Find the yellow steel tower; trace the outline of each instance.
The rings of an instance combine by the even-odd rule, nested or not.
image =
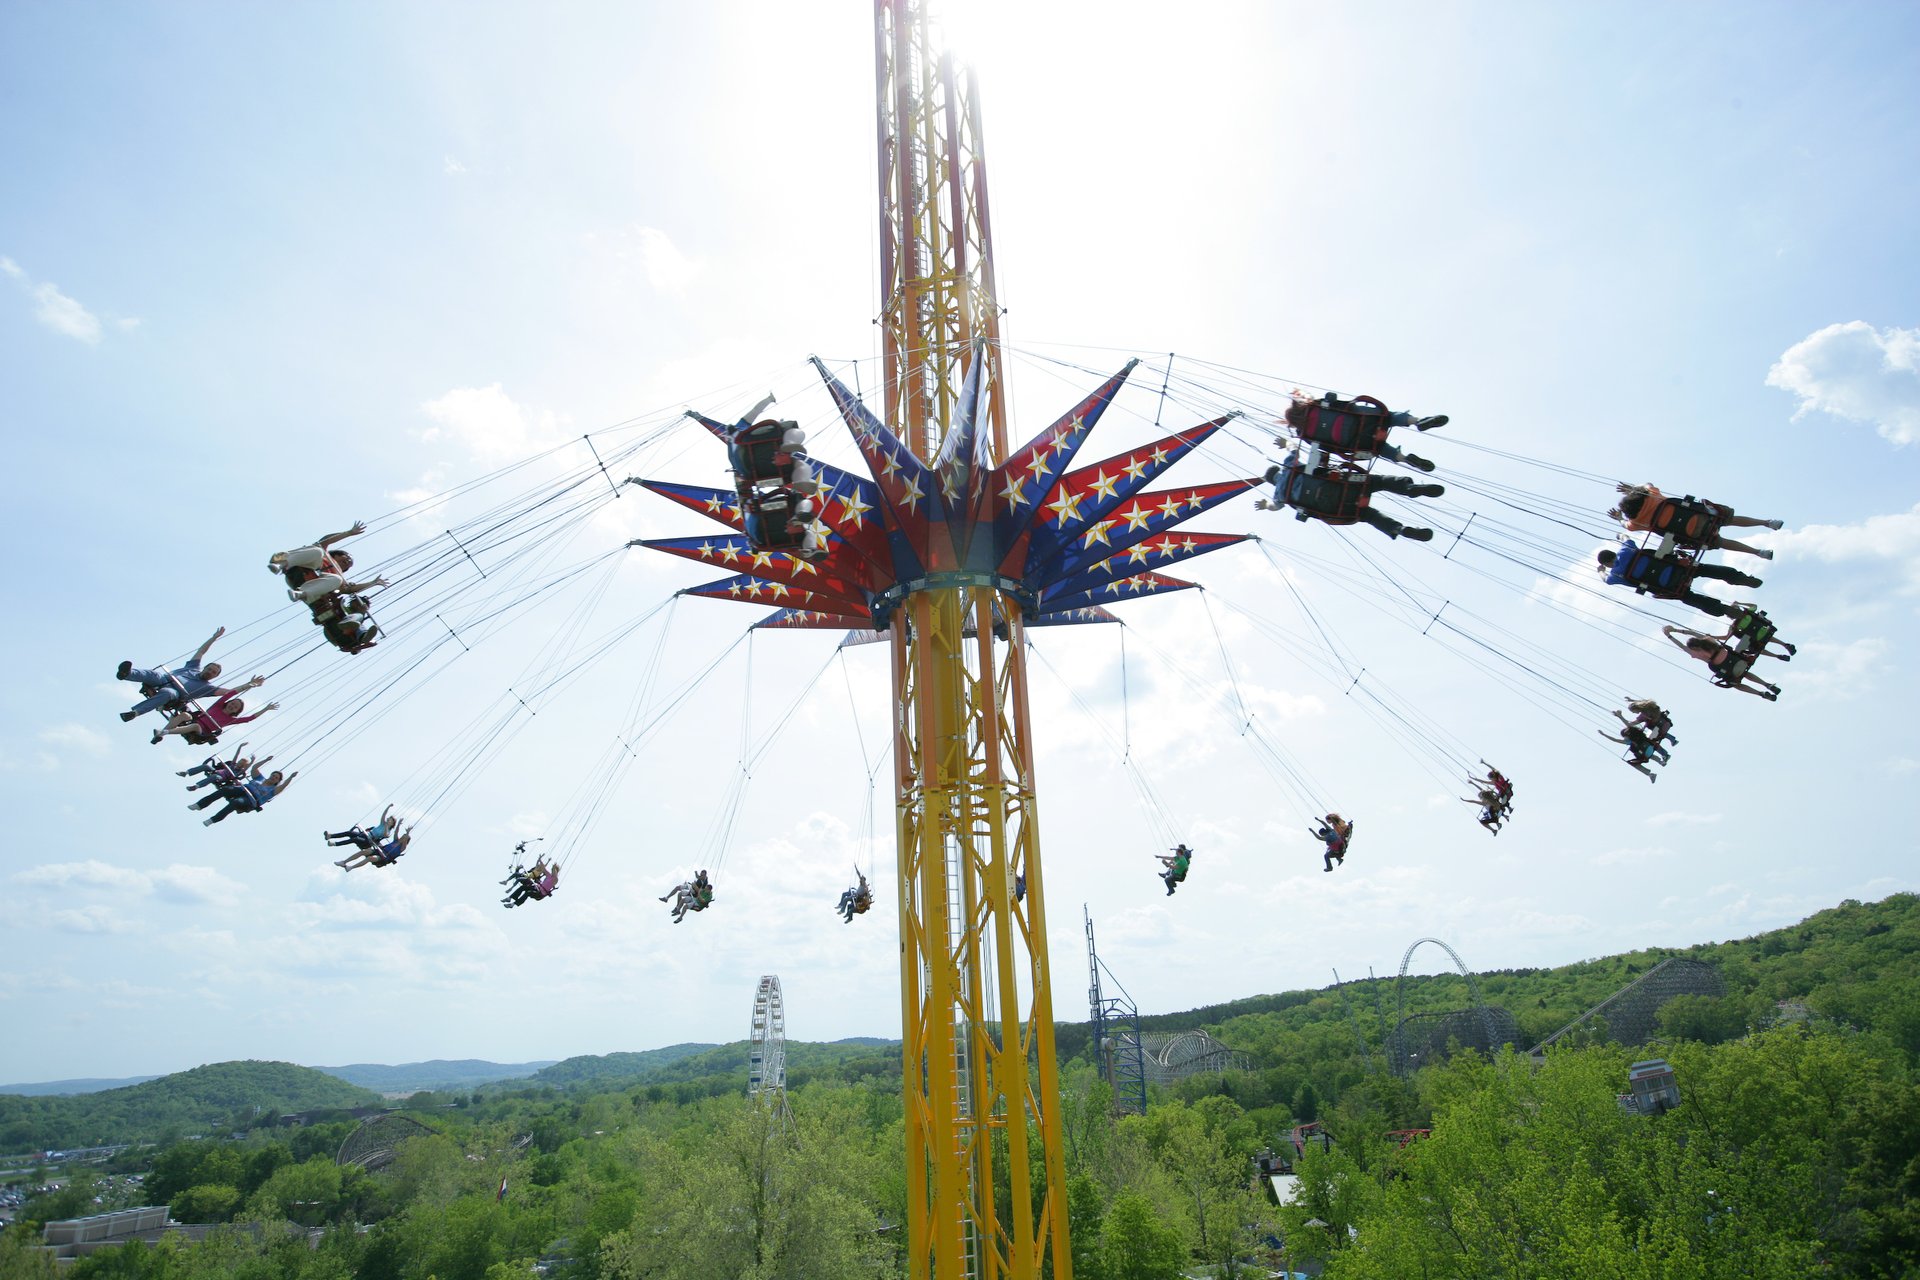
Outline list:
[[[1047,427],[1009,453],[998,371],[997,317],[977,92],[933,46],[923,0],[875,0],[884,338],[884,422],[816,359],[815,365],[858,447],[867,476],[811,458],[803,476],[781,420],[722,422],[688,411],[728,447],[734,491],[646,479],[647,488],[727,528],[728,533],[644,540],[645,546],[731,572],[682,593],[780,607],[755,626],[885,632],[892,652],[911,1273],[934,1280],[1032,1280],[1049,1264],[1059,1280],[1071,1279],[1024,646],[1027,627],[1112,622],[1106,603],[1194,587],[1162,570],[1245,537],[1188,530],[1185,521],[1263,482],[1258,476],[1171,488],[1146,488],[1234,416],[1229,414],[1090,465],[1073,466],[1078,450],[1135,367],[1131,361]]]
[[[1011,595],[957,573],[936,558],[924,587],[906,596],[892,630],[911,1274],[942,1280],[1038,1277],[1051,1250],[1053,1276],[1071,1278],[1055,1052],[1021,607]],[[968,361],[984,360],[978,414],[992,460],[1005,459],[1008,446],[998,373],[998,323],[977,86],[937,47],[923,0],[875,0],[875,40],[886,421],[920,459],[933,463],[954,419]]]

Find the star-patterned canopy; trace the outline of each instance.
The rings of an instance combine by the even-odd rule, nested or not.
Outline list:
[[[1114,621],[1103,606],[1118,600],[1187,589],[1195,583],[1161,572],[1170,565],[1245,540],[1248,535],[1193,532],[1180,527],[1189,518],[1264,482],[1256,476],[1176,489],[1146,487],[1230,420],[1229,414],[1089,466],[1071,466],[1082,445],[1135,366],[1130,363],[996,467],[990,464],[979,424],[981,359],[974,359],[950,428],[935,459],[924,462],[816,359],[814,363],[852,434],[871,479],[815,461],[824,557],[811,562],[783,552],[755,550],[745,536],[738,496],[730,491],[644,479],[645,487],[728,528],[726,534],[646,540],[643,545],[728,570],[730,575],[682,593],[773,606],[780,610],[756,625],[775,628],[886,629],[896,605],[912,590],[955,585],[991,586],[1019,599],[1028,625],[1066,625]],[[741,428],[690,413],[724,442]]]

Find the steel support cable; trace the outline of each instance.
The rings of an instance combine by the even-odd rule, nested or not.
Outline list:
[[[1245,710],[1244,700],[1236,687],[1232,705],[1218,688],[1194,674],[1182,661],[1142,633],[1141,640],[1193,689],[1203,703],[1223,716],[1235,729],[1238,736],[1252,747],[1255,758],[1293,798],[1300,814],[1317,816],[1320,789],[1306,772],[1287,752],[1267,740],[1262,729]],[[1235,704],[1243,710],[1236,715]]]
[[[1512,685],[1505,672],[1499,671],[1474,654],[1447,642],[1444,636],[1428,633],[1426,638],[1474,669],[1482,672],[1502,687],[1519,694],[1522,699],[1583,736],[1586,729],[1566,718],[1528,687]],[[1402,615],[1377,595],[1355,589],[1345,575],[1335,574],[1329,580],[1337,587],[1360,603],[1399,621],[1418,632],[1429,622],[1428,614],[1423,612],[1412,618]],[[1330,567],[1326,562],[1304,556],[1326,567]]]
[[[1074,687],[1065,678],[1037,644],[1029,640],[1029,651],[1067,694],[1076,706],[1119,754],[1122,768],[1134,785],[1136,797],[1149,824],[1153,827],[1156,842],[1170,840],[1178,844],[1178,827],[1171,813],[1131,757],[1130,753]]]
[[[502,697],[512,696],[515,704],[500,732],[492,734],[472,747],[459,768],[463,775],[470,772],[477,776],[502,752],[545,704],[540,696],[555,686],[557,679],[523,694],[510,687]],[[612,651],[619,641],[636,630],[665,605],[665,601],[618,628],[598,644],[594,652],[563,673],[561,678],[572,676],[576,678],[597,661]],[[427,681],[423,681],[396,698],[384,700],[381,712],[373,719],[356,730],[355,736],[392,711]],[[522,708],[528,712],[528,720],[514,725],[513,718]],[[453,654],[447,665],[465,655]],[[444,791],[435,804],[446,798]]]
[[[1418,607],[1419,602],[1406,587],[1372,560],[1362,548],[1352,548],[1355,554],[1365,561],[1382,580],[1391,584]],[[1441,614],[1450,602],[1444,600],[1433,611],[1425,630],[1430,632],[1432,627],[1442,621]],[[1492,644],[1478,637],[1470,637],[1491,652],[1500,652]],[[1468,633],[1448,622],[1447,629],[1466,638]],[[1572,694],[1577,700],[1588,705],[1596,705],[1592,699],[1578,694]],[[1540,682],[1564,689],[1558,682],[1542,676]],[[1507,658],[1522,669],[1532,671],[1526,665]]]
[[[1369,672],[1355,654],[1352,663],[1342,656],[1335,641],[1291,578],[1262,544],[1261,549],[1288,587],[1300,609],[1318,633],[1329,654],[1350,679],[1347,689],[1349,693],[1357,688],[1405,726],[1415,743],[1423,746],[1431,756],[1451,765],[1472,761],[1472,755],[1458,756],[1429,731],[1413,723],[1385,701],[1380,692],[1369,686],[1362,686],[1362,680]],[[1251,612],[1235,605],[1223,596],[1223,603],[1245,615]]]
[[[836,647],[835,652],[839,659],[857,743],[862,759],[866,798],[865,816],[860,831],[858,848],[865,852],[867,874],[871,880],[875,871],[874,843],[877,778],[876,774],[878,766],[874,764],[865,745],[858,704],[851,681],[844,647]]]
[[[366,691],[385,679],[385,666],[366,667],[364,676],[357,666],[349,670],[348,680],[360,675],[359,684],[325,706],[308,710],[282,725],[279,730],[291,734],[303,733],[310,725],[331,721],[346,706],[358,706],[369,698]],[[437,650],[450,635],[461,647],[460,654],[453,655],[448,664],[469,652],[487,637],[469,631],[464,637],[443,621],[444,633],[432,636],[432,649]],[[381,713],[363,726],[363,730],[394,709],[422,685],[416,685],[398,698],[385,702]],[[605,557],[599,557],[553,579],[545,588],[561,584]],[[289,695],[298,693],[309,685],[326,677],[324,670],[284,691]],[[525,594],[517,603],[523,607],[538,595],[539,590]]]
[[[1409,705],[1405,714],[1388,703],[1379,693],[1362,682],[1371,673],[1369,669],[1341,660],[1333,641],[1296,591],[1296,599],[1320,633],[1341,680],[1329,679],[1333,684],[1343,681],[1342,696],[1349,696],[1357,689],[1367,701],[1356,700],[1353,705],[1377,724],[1419,763],[1438,761],[1445,767],[1453,767],[1457,762],[1453,754],[1428,730],[1413,722],[1418,713]],[[1244,617],[1270,640],[1274,640],[1273,632],[1284,631],[1250,609],[1222,596],[1222,603]],[[1281,649],[1303,665],[1312,665],[1307,650],[1280,645]],[[1367,704],[1369,700],[1392,719],[1384,719]]]
[[[584,815],[576,819],[565,819],[558,825],[551,860],[566,866],[588,833],[592,821],[624,770],[637,755],[637,748],[665,722],[666,717],[697,689],[739,644],[737,640],[680,688],[649,724],[637,734],[615,735],[615,743],[623,750],[614,757],[616,766],[595,793],[601,798],[591,803]],[[556,685],[551,681],[546,687],[528,695],[541,706],[536,707],[516,696],[516,709],[526,709],[530,715],[513,724],[510,731],[500,735],[500,741],[482,744],[481,754],[491,747],[492,753],[482,760],[477,755],[460,792],[443,795],[435,804],[456,799],[508,744],[507,740],[521,732],[539,710],[550,704],[551,699],[542,700],[542,694]],[[622,637],[673,601],[674,597],[669,597],[630,626],[619,629]],[[595,657],[611,651],[611,645],[602,645]],[[651,673],[643,672],[642,682],[652,680]],[[575,797],[581,795],[581,788],[576,788]],[[575,807],[575,801],[569,801],[569,808]],[[656,664],[660,655],[656,649]]]
[[[325,723],[338,713],[338,707],[357,704],[366,698],[365,690],[383,679],[383,668],[370,668],[358,689],[347,696],[336,700],[328,707],[311,710],[282,725],[285,731],[296,735],[316,723]],[[462,635],[443,622],[446,634],[434,637],[436,648],[450,635],[461,645],[461,653],[452,655],[443,670],[493,634],[477,634],[471,629]],[[436,675],[437,670],[397,697],[385,700],[381,711],[346,740],[336,746],[336,750],[391,712]],[[570,580],[606,556],[579,565],[522,597],[515,605],[523,608],[544,591]]]
[[[679,597],[677,593],[663,602],[667,612],[652,654],[636,682],[636,692],[621,720],[613,741],[620,751],[611,754],[612,766],[605,780],[582,800],[586,782],[576,791],[555,828],[556,857],[570,862],[575,850],[589,837],[625,770],[638,758],[638,750],[665,721],[667,715],[706,680],[745,637],[746,632],[678,691],[644,728],[637,723],[644,708],[643,698],[650,698],[662,667],[666,642]]]

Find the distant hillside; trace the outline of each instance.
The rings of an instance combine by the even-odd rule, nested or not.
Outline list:
[[[570,1058],[541,1071],[529,1082],[562,1088],[617,1087],[635,1083],[654,1084],[680,1083],[716,1077],[737,1077],[744,1084],[748,1066],[749,1042],[741,1041],[726,1045],[682,1044],[656,1050]],[[859,1037],[827,1044],[791,1041],[785,1046],[789,1080],[797,1085],[809,1072],[835,1069],[871,1058],[874,1071],[898,1070],[898,1041]]]
[[[39,1096],[64,1096],[93,1093],[105,1090],[135,1085],[159,1078],[153,1074],[127,1078],[85,1078],[32,1083],[0,1085],[0,1095]]]
[[[378,1095],[319,1071],[289,1063],[243,1061],[211,1064],[131,1086],[68,1097],[0,1096],[0,1151],[14,1152],[151,1140],[174,1135],[229,1130],[249,1122],[255,1115],[277,1115],[283,1112],[379,1105]]]
[[[1881,1038],[1892,1053],[1920,1061],[1920,895],[1899,892],[1873,904],[1849,900],[1789,926],[1742,939],[1677,948],[1653,948],[1550,968],[1478,970],[1474,978],[1484,999],[1514,1015],[1522,1048],[1532,1047],[1670,956],[1703,961],[1717,969],[1725,989],[1721,997],[1681,996],[1662,1007],[1653,1039],[1725,1043],[1783,1017],[1826,1019]],[[1390,968],[1386,976],[1347,983],[1344,995],[1333,987],[1254,996],[1182,1012],[1142,1015],[1142,1031],[1165,1034],[1201,1028],[1248,1057],[1257,1089],[1207,1076],[1184,1082],[1176,1091],[1190,1096],[1226,1088],[1244,1102],[1256,1096],[1277,1100],[1270,1122],[1313,1117],[1314,1108],[1383,1066],[1386,1034],[1399,1018],[1402,988]],[[1471,1003],[1467,981],[1455,972],[1407,977],[1403,991],[1408,1015],[1466,1009]],[[1061,1059],[1091,1056],[1088,1023],[1056,1023],[1056,1046]],[[1606,1039],[1604,1019],[1587,1034]],[[1427,966],[1446,962],[1437,949]]]
[[[313,1069],[365,1088],[388,1093],[469,1088],[481,1084],[527,1077],[555,1064],[557,1060],[545,1060],[516,1064],[503,1064],[482,1060],[436,1060],[395,1065],[379,1064],[354,1064],[343,1066],[317,1066]]]

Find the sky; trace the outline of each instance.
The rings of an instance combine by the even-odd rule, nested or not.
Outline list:
[[[181,809],[188,747],[149,745],[112,671],[184,654],[219,625],[303,626],[262,566],[270,553],[556,450],[498,488],[386,521],[363,544],[373,564],[585,461],[586,432],[660,478],[723,485],[719,449],[697,429],[664,430],[686,405],[730,418],[771,388],[829,458],[848,455],[806,357],[873,383],[878,344],[870,12],[862,5],[730,4],[172,6],[0,7],[0,423],[9,447],[0,785],[17,828],[0,862],[0,1081],[148,1074],[241,1057],[323,1064],[471,1057],[516,1061],[745,1037],[758,975],[780,974],[792,1038],[899,1034],[897,939],[884,778],[886,655],[820,634],[764,633],[731,651],[641,746],[603,798],[592,780],[622,720],[735,645],[756,611],[696,598],[656,609],[704,575],[682,561],[626,550],[514,617],[335,741],[267,811],[206,829]],[[1015,439],[1035,433],[1133,355],[1147,362],[1081,456],[1086,462],[1218,413],[1243,370],[1452,416],[1417,444],[1457,486],[1434,520],[1528,531],[1527,561],[1294,523],[1235,500],[1195,524],[1263,538],[1193,563],[1207,590],[1127,606],[1125,678],[1118,626],[1036,636],[1034,714],[1055,1015],[1084,1018],[1084,903],[1108,966],[1146,1013],[1396,971],[1415,939],[1437,937],[1484,970],[1751,935],[1838,903],[1917,887],[1913,651],[1920,594],[1920,13],[1901,5],[964,5],[952,32],[980,73]],[[1658,651],[1654,622],[1580,592],[1610,489],[1590,477],[1652,481],[1786,521],[1758,596],[1799,648],[1777,705],[1715,689]],[[440,804],[430,783],[466,724],[541,663],[646,616]],[[427,621],[363,656],[314,659],[263,689],[291,751],[436,639]],[[1650,787],[1539,685],[1510,656],[1591,690],[1659,696],[1677,720],[1673,765]],[[1346,682],[1357,669],[1449,752],[1494,760],[1517,782],[1516,816],[1496,839],[1473,823],[1463,780],[1401,743]],[[571,526],[550,567],[612,552],[632,537],[703,533],[699,518],[631,488]],[[509,914],[495,898],[514,841],[564,838],[578,796],[606,800],[552,901]],[[1352,857],[1324,875],[1298,798],[1241,734],[1241,705],[1357,829]],[[341,874],[319,839],[393,801],[426,819],[401,865]],[[1402,588],[1487,620],[1510,655],[1470,664],[1395,596]],[[1251,473],[1265,441],[1252,424],[1167,482]],[[656,897],[698,865],[716,867],[715,910],[673,927]],[[473,577],[449,608],[474,618],[542,569],[526,561]],[[1562,526],[1474,496],[1492,482],[1591,514]],[[856,867],[873,867],[883,906],[846,926],[831,908]],[[1175,837],[1199,850],[1188,885],[1167,899],[1149,859]],[[1124,784],[1123,754],[1151,778],[1151,796]]]

